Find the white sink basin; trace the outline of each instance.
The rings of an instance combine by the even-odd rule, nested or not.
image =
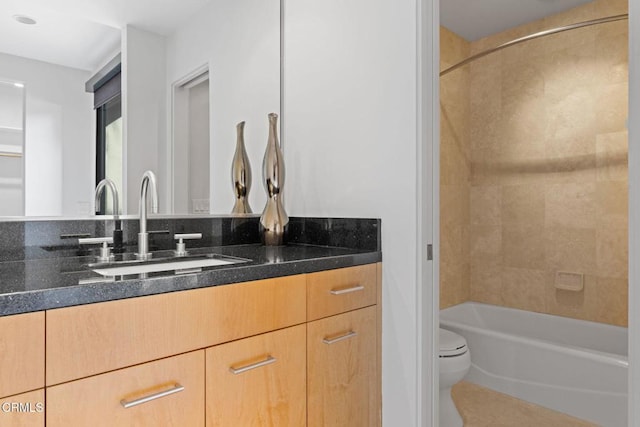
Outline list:
[[[132,265],[118,266],[92,269],[94,272],[103,276],[121,276],[170,271],[174,270],[178,273],[186,273],[204,267],[212,267],[237,263],[242,261],[231,259],[209,258],[203,259],[195,259],[175,260],[157,263]]]

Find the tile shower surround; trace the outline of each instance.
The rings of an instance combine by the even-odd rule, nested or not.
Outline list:
[[[454,101],[463,89],[446,88],[448,81],[457,71],[443,79],[443,96],[453,96],[452,100],[443,99],[443,118],[457,117],[446,109],[457,111],[459,121],[450,121],[451,131],[465,149],[442,161],[444,176],[469,172],[469,195],[463,183],[442,183],[442,216],[448,211],[452,220],[443,219],[441,272],[443,303],[453,305],[465,299],[623,326],[627,325],[627,221],[627,134],[626,127],[628,86],[627,63],[628,22],[622,21],[568,32],[518,45],[481,59],[462,69],[469,77],[469,90],[462,108]],[[520,36],[548,28],[627,12],[627,2],[619,0],[598,0],[577,8],[470,43],[450,37],[443,39],[442,49],[453,55],[468,47],[470,55]],[[584,273],[584,292],[572,292],[555,290],[554,279],[557,271]],[[454,255],[471,266],[467,277],[450,265]],[[443,148],[443,156],[452,150]],[[443,145],[452,142],[443,138]]]

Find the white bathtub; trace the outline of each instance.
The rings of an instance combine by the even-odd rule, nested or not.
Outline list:
[[[469,302],[440,311],[440,326],[460,334],[467,340],[473,365],[464,380],[607,427],[627,427],[627,328],[477,303]]]

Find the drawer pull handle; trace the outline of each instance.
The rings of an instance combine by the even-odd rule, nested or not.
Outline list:
[[[330,338],[326,337],[323,340],[324,343],[329,345],[357,336],[357,332],[353,331],[349,331],[349,332],[343,335],[334,338]]]
[[[228,368],[232,373],[236,375],[258,368],[275,363],[277,359],[269,355],[263,360],[252,364],[236,368],[232,367]]]
[[[133,407],[154,400],[177,393],[182,391],[186,388],[176,382],[173,387],[167,390],[156,393],[130,401],[125,400],[121,400],[121,404],[125,409]]]
[[[339,295],[346,294],[363,290],[366,289],[361,285],[357,285],[349,288],[337,289],[333,289],[329,292],[333,295]]]

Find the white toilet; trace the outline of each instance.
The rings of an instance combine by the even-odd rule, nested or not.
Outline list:
[[[451,396],[451,389],[453,385],[462,380],[470,368],[471,362],[469,350],[465,338],[451,331],[440,328],[439,331],[439,427],[463,427],[463,421],[455,405]]]

